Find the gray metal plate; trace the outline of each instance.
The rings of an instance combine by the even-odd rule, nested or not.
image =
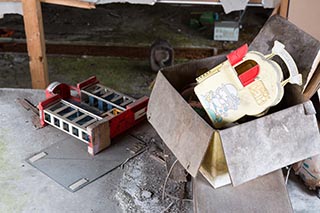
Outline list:
[[[70,191],[76,191],[111,171],[122,164],[127,159],[134,155],[129,151],[135,149],[135,144],[141,144],[141,142],[129,135],[124,136],[116,139],[110,147],[93,157],[87,153],[87,145],[80,141],[71,137],[60,141],[28,158],[27,162]],[[44,156],[37,160],[37,156]]]
[[[193,181],[194,213],[207,213],[216,212],[231,213],[238,212],[236,213],[261,212],[267,213],[282,212],[293,212],[291,205],[284,182],[284,179],[281,170],[277,171],[261,177],[237,187],[230,185],[215,189],[207,182],[203,176],[199,174]]]

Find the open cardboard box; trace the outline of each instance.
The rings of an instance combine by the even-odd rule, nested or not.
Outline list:
[[[208,70],[226,60],[225,56],[218,56],[178,65],[161,70],[158,74],[149,102],[147,115],[148,119],[165,143],[174,154],[182,165],[192,176],[196,177],[199,170],[213,186],[218,187],[230,183],[229,176],[234,186],[244,183],[296,162],[320,153],[320,140],[315,109],[310,101],[305,102],[301,93],[302,88],[292,85],[287,85],[285,89],[285,95],[281,103],[271,109],[268,115],[235,126],[220,130],[215,129],[196,113],[183,98],[180,94],[187,85],[195,82],[198,70]],[[304,85],[320,48],[319,42],[282,18],[276,16],[271,17],[250,46],[250,50],[256,50],[265,54],[270,52],[274,41],[278,40],[286,45],[286,49],[293,57],[303,78]]]

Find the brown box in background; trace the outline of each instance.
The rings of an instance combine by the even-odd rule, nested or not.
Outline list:
[[[319,25],[320,15],[319,11],[320,7],[320,1],[318,0],[310,0],[306,1],[296,0],[290,0],[289,4],[288,13],[288,20],[297,26],[304,31],[308,33],[318,40],[320,40],[320,29]]]

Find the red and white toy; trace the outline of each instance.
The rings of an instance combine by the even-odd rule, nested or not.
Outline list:
[[[148,101],[148,97],[143,97],[137,100],[106,87],[100,84],[96,77],[92,77],[79,83],[74,87],[63,83],[55,82],[49,85],[46,90],[46,99],[38,104],[41,124],[43,126],[49,124],[67,133],[88,144],[88,152],[93,156],[110,145],[113,138],[127,130],[144,119],[146,113]]]

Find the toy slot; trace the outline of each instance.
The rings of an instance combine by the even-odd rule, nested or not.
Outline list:
[[[65,106],[68,107],[58,112],[56,112],[58,115],[63,116],[66,114],[71,112],[75,110],[71,107],[69,106]]]
[[[116,94],[114,98],[110,100],[111,102],[118,105],[123,102],[123,99],[124,97],[118,94]]]
[[[235,67],[238,77],[240,81],[244,87],[248,85],[253,82],[258,75],[259,73],[259,66],[256,61],[252,60],[247,60],[243,62]]]
[[[75,123],[80,124],[78,125],[83,126],[85,124],[90,123],[94,120],[96,120],[92,117],[90,116],[86,116]]]
[[[85,91],[89,92],[90,93],[96,93],[102,88],[98,85],[94,85],[92,86],[91,86],[85,89]]]
[[[119,104],[121,105],[119,106],[125,107],[134,101],[129,98],[125,97],[123,97],[123,102]]]
[[[101,94],[101,98],[108,100],[112,99],[114,96],[114,92],[112,91],[105,91],[107,92],[102,95]]]
[[[81,111],[77,111],[71,115],[66,118],[71,121],[74,120],[79,117],[83,115],[85,113],[79,112]]]
[[[54,112],[62,108],[63,107],[67,106],[66,105],[60,102],[54,105],[47,110],[49,110],[53,112]]]

